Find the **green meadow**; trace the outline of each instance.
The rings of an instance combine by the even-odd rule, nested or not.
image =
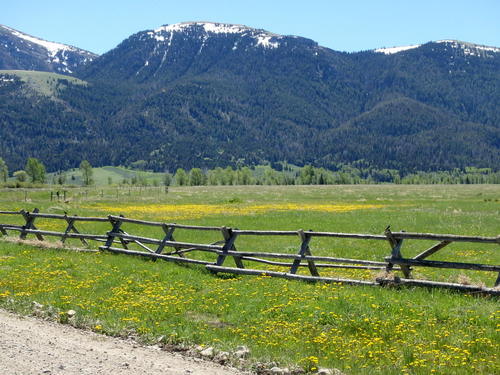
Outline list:
[[[387,288],[299,282],[265,277],[214,275],[199,266],[189,266],[98,252],[77,252],[69,249],[82,244],[77,240],[68,240],[64,246],[53,239],[51,246],[16,241],[14,233],[0,239],[0,307],[24,314],[43,314],[59,321],[110,335],[131,336],[145,343],[212,346],[217,350],[231,351],[241,345],[249,346],[251,354],[244,367],[259,362],[274,362],[282,366],[298,366],[308,371],[321,367],[336,368],[347,374],[477,374],[499,373],[500,311],[499,298],[426,288]],[[171,223],[233,227],[241,229],[305,230],[381,234],[388,225],[394,231],[445,233],[464,235],[496,236],[500,234],[500,187],[496,185],[335,185],[331,186],[226,186],[170,187],[167,193],[163,187],[108,187],[67,189],[65,199],[50,199],[50,189],[0,190],[0,210],[38,209],[42,212],[104,217],[110,214],[122,214],[128,217]],[[312,239],[310,246],[312,254],[382,261],[391,251],[385,240]],[[500,265],[500,247],[495,244],[457,243],[445,248],[429,259]],[[489,272],[416,268],[414,277],[443,281],[493,286],[497,275]],[[237,250],[296,253],[301,245],[298,237],[248,237],[237,238]],[[380,271],[348,269],[319,269],[321,276],[341,277],[373,280]],[[176,229],[176,241],[211,243],[222,239],[221,234]],[[157,238],[163,237],[161,229],[124,223],[126,232]],[[434,242],[407,240],[401,251],[406,256],[415,255],[431,246]],[[104,234],[111,225],[100,223],[76,223],[79,232]],[[39,229],[64,231],[66,223],[38,218],[35,223]],[[262,265],[245,261],[245,267],[285,271],[283,267]],[[0,214],[0,223],[23,223],[20,218]],[[191,253],[190,257],[214,260],[213,255]],[[45,305],[42,311],[33,312],[32,301]],[[75,318],[68,319],[67,310],[76,310]],[[224,265],[233,266],[234,262],[229,257]],[[92,243],[90,249],[97,249],[99,243]],[[299,273],[308,274],[305,266]]]
[[[16,76],[25,83],[32,89],[38,93],[45,96],[51,97],[55,99],[57,98],[57,92],[61,87],[65,88],[67,82],[76,85],[87,85],[87,82],[81,80],[70,76],[47,72],[22,70],[0,70],[0,74],[4,74]]]
[[[165,173],[159,173],[133,170],[122,167],[105,166],[101,167],[92,168],[92,178],[95,186],[109,190],[109,185],[116,185],[120,184],[125,180],[129,181],[135,179],[143,185],[160,185],[164,182]],[[64,172],[66,179],[65,183],[72,187],[83,185],[82,176],[82,172],[78,167]],[[52,181],[59,176],[57,173],[50,173],[46,175],[48,181]],[[65,189],[61,185],[58,189]]]

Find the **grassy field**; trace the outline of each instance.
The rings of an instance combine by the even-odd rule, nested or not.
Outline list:
[[[393,289],[303,283],[263,277],[214,276],[203,269],[103,253],[81,253],[40,248],[3,240],[0,244],[0,306],[26,314],[33,312],[32,300],[45,305],[44,314],[66,322],[69,308],[78,312],[72,324],[112,335],[133,335],[146,342],[156,342],[160,336],[167,343],[202,344],[222,350],[233,350],[239,345],[246,345],[252,350],[251,361],[277,362],[281,365],[297,365],[309,370],[319,367],[336,367],[348,374],[396,373],[489,374],[499,373],[500,307],[497,298],[468,295],[439,290],[411,288]],[[237,227],[241,229],[306,229],[380,234],[389,224],[394,232],[399,230],[470,235],[498,236],[500,226],[500,187],[491,185],[415,186],[376,185],[372,186],[270,186],[171,188],[167,194],[160,188],[69,190],[66,201],[50,201],[49,190],[31,190],[26,198],[22,191],[0,191],[0,210],[39,209],[43,212],[104,216],[111,213],[157,221]],[[313,254],[379,260],[388,255],[389,247],[385,242],[314,239],[310,246]],[[454,260],[500,264],[498,245],[457,244],[444,249],[431,259]],[[416,269],[416,276],[445,281],[493,284],[497,275],[486,272],[469,272]],[[260,250],[295,253],[300,245],[299,238],[243,238],[237,242],[238,250]],[[175,233],[178,241],[212,242],[221,238],[218,234],[193,233],[181,230]],[[320,271],[322,275],[374,279],[374,271],[345,270]],[[404,255],[414,255],[433,244],[407,241],[402,249]],[[77,229],[84,232],[104,233],[110,225],[84,224]],[[129,226],[126,231],[154,237],[162,235],[158,230]],[[37,227],[52,230],[64,230],[65,224],[56,225],[48,220],[37,220]],[[15,219],[0,217],[1,222]]]
[[[128,169],[123,167],[105,166],[106,167],[92,168],[94,187],[96,188],[109,190],[110,183],[116,185],[122,184],[123,180],[127,179],[129,184],[132,178],[141,179],[149,185],[159,185],[163,184],[165,174],[152,172],[139,171]],[[82,176],[82,171],[77,168],[63,172],[66,174],[66,184],[81,186],[83,185]],[[56,173],[48,173],[46,180],[48,181],[52,181]],[[58,189],[63,189],[64,187],[59,186]]]

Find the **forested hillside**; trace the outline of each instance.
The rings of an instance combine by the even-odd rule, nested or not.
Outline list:
[[[304,38],[279,35],[238,25],[202,23],[185,23],[137,33],[107,53],[76,69],[75,75],[85,81],[84,85],[63,81],[55,96],[47,97],[5,71],[0,76],[0,150],[11,169],[20,168],[27,155],[38,157],[52,170],[74,167],[84,158],[94,165],[128,165],[139,160],[148,168],[160,171],[184,168],[266,164],[284,161],[298,165],[308,164],[334,169],[342,164],[361,163],[377,168],[393,168],[405,173],[471,167],[500,167],[500,49],[454,41],[433,42],[395,53],[385,50],[344,53],[333,51]]]

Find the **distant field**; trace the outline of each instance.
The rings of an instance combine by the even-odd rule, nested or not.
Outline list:
[[[164,178],[164,173],[146,172],[133,170],[122,167],[104,166],[106,167],[93,168],[93,173],[94,187],[105,187],[111,184],[117,185],[122,184],[124,179],[128,180],[127,183],[134,177],[138,179],[142,178],[149,185],[155,185],[153,184],[162,185]],[[82,184],[82,174],[78,167],[64,172],[66,176],[66,184],[81,186]],[[55,173],[49,173],[47,176],[46,180],[51,182]]]
[[[348,374],[427,374],[433,372],[441,374],[499,373],[500,311],[499,299],[459,294],[446,291],[405,288],[399,290],[335,285],[310,284],[259,277],[217,277],[201,269],[114,255],[39,250],[24,244],[0,242],[0,306],[28,314],[33,300],[51,307],[54,318],[65,321],[64,310],[77,310],[76,324],[109,334],[133,332],[146,342],[152,342],[162,335],[167,342],[211,345],[226,351],[244,343],[251,348],[253,361],[276,361],[283,365],[297,365],[310,370],[318,366],[338,368]],[[351,232],[380,234],[389,224],[393,230],[492,236],[500,235],[500,187],[496,185],[407,185],[337,186],[274,186],[170,187],[168,194],[161,188],[134,188],[102,187],[68,189],[66,201],[50,201],[50,190],[30,190],[26,199],[22,191],[0,190],[0,210],[39,209],[44,212],[105,216],[110,213],[158,221],[237,227],[241,229],[271,229]],[[318,239],[310,243],[312,254],[380,260],[388,254],[388,245],[367,241]],[[452,245],[438,255],[446,259],[500,264],[498,245]],[[461,280],[492,285],[497,275],[484,272],[444,272],[437,270],[416,270],[418,276],[456,282]],[[238,249],[296,252],[300,242],[296,239],[262,239],[240,242]],[[334,270],[332,276],[371,279],[376,276],[373,271]],[[178,231],[177,241],[210,241],[219,239]],[[415,255],[428,245],[407,243],[403,248],[404,255]],[[86,224],[79,231],[106,231],[109,226]],[[40,220],[37,226],[62,231],[51,222]],[[143,230],[143,235],[158,236],[154,229]]]
[[[65,80],[73,84],[82,85],[87,85],[86,82],[77,78],[50,72],[15,70],[0,70],[0,74],[6,74],[18,76],[23,81],[40,94],[48,96],[55,96],[57,88],[61,80]]]

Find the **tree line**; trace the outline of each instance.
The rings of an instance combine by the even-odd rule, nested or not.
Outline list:
[[[33,157],[29,157],[26,162],[24,169],[15,171],[11,174],[14,180],[12,187],[22,187],[39,184],[43,184],[47,183],[46,178],[46,168],[43,162],[38,159]],[[79,168],[82,174],[82,179],[83,185],[89,185],[93,184],[93,170],[91,165],[87,160],[83,160],[80,164]],[[7,183],[9,176],[9,169],[5,161],[0,156],[0,183]],[[53,184],[58,184],[62,185],[66,183],[66,176],[64,173],[60,173],[56,175],[52,181]]]
[[[404,174],[395,169],[378,169],[359,163],[355,165],[339,165],[335,171],[309,165],[300,167],[283,162],[264,166],[249,167],[245,166],[208,169],[194,168],[187,170],[179,167],[173,174],[168,172],[158,174],[158,178],[149,183],[143,171],[139,171],[129,179],[125,178],[118,184],[145,186],[151,184],[158,187],[161,183],[166,186],[239,185],[328,185],[351,184],[378,184],[382,183],[403,184],[500,184],[500,171],[495,171],[490,168],[483,168],[469,167],[462,169],[456,168],[452,170],[431,172],[416,171],[412,173]],[[47,183],[63,185],[71,183],[64,172],[54,174],[51,181],[47,181],[45,165],[39,159],[31,157],[27,159],[24,169],[11,173],[14,180],[10,185],[6,183],[10,175],[8,167],[4,160],[0,156],[0,182],[7,186],[18,187]],[[82,160],[79,166],[82,185],[87,186],[94,184],[93,171],[92,165],[86,160]],[[113,185],[112,178],[108,176],[108,184]]]
[[[351,184],[378,184],[382,183],[403,184],[500,184],[500,172],[496,172],[489,168],[482,168],[468,167],[463,170],[458,168],[450,171],[426,172],[418,172],[402,175],[398,170],[388,169],[358,168],[347,165],[335,171],[319,168],[309,165],[302,167],[291,167],[286,165],[275,168],[270,166],[250,168],[244,167],[234,169],[229,166],[225,168],[218,167],[214,169],[204,170],[197,168],[186,170],[180,168],[172,175],[167,173],[165,179],[165,185],[188,186],[213,185],[328,185]]]

